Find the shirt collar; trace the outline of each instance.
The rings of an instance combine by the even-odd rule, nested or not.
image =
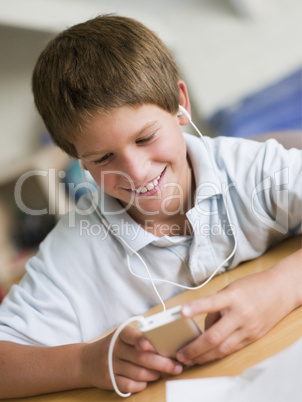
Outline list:
[[[147,245],[158,240],[158,237],[144,230],[127,212],[126,208],[122,206],[118,200],[106,194],[100,188],[98,191],[99,198],[98,209],[104,219],[108,222],[115,233],[118,240],[122,245],[124,241],[131,248],[127,248],[127,252],[132,255],[134,251],[138,251]],[[220,184],[212,166],[211,161],[206,146],[202,140],[190,134],[184,134],[185,141],[187,146],[187,150],[194,174],[196,186],[196,192],[195,203],[199,203],[205,199],[221,193],[220,190]]]
[[[124,241],[128,245],[127,252],[131,255],[158,238],[154,235],[144,230],[128,213],[126,208],[122,206],[118,200],[106,194],[100,189],[98,191],[99,197],[98,210],[102,216],[109,224],[115,234],[116,239],[124,246]]]
[[[221,185],[216,173],[214,170],[215,168],[212,163],[208,148],[209,148],[209,143],[207,147],[204,141],[209,142],[208,138],[204,136],[204,140],[190,134],[184,134],[185,142],[186,142],[188,155],[190,160],[194,175],[196,188],[195,197],[195,204],[199,204],[201,202],[205,199],[212,197],[216,195],[221,194]]]

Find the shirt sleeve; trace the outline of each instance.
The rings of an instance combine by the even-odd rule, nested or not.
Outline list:
[[[243,139],[222,138],[216,145],[217,165],[221,175],[220,180],[226,182],[228,189],[227,196],[233,199],[234,209],[239,222],[239,226],[247,231],[253,230],[256,235],[264,241],[265,237],[272,239],[272,243],[288,236],[301,233],[302,178],[302,151],[294,148],[287,150],[273,138],[264,143]]]
[[[26,273],[18,285],[13,285],[9,292],[0,305],[0,339],[19,343],[44,346],[53,346],[61,344],[79,342],[83,340],[78,318],[77,303],[81,287],[85,280],[85,253],[82,252],[83,238],[79,236],[76,224],[70,225],[70,216],[66,214],[40,245],[38,253],[26,263]]]
[[[61,289],[56,284],[54,280],[47,274],[42,259],[38,255],[30,260],[27,265],[27,273],[18,285],[13,285],[9,293],[2,303],[0,310],[0,340],[5,340],[25,344],[45,346],[52,346],[60,344],[76,342],[80,340],[79,328],[76,316],[68,299]]]
[[[280,144],[273,139],[266,142],[259,150],[262,157],[255,166],[255,181],[250,195],[252,211],[259,222],[270,230],[277,232],[284,236],[301,233],[301,216],[302,194],[302,151],[294,148],[287,150]]]

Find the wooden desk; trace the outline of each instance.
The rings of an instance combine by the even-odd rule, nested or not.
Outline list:
[[[267,334],[261,339],[239,351],[218,361],[201,366],[197,366],[186,369],[182,374],[176,377],[168,377],[167,380],[237,375],[247,368],[275,354],[290,345],[302,336],[302,307],[300,307],[286,317]],[[297,250],[301,247],[301,237],[294,237],[283,242],[270,250],[258,259],[244,263],[235,269],[216,277],[211,281],[205,287],[195,291],[186,291],[169,300],[166,304],[168,308],[196,298],[201,296],[205,296],[216,292],[238,278],[257,272],[265,270],[281,259]],[[10,401],[30,401],[34,402],[47,401],[58,401],[62,402],[73,401],[102,401],[106,402],[124,400],[112,391],[104,391],[93,388],[68,391],[34,397],[18,399],[10,399]],[[146,390],[138,394],[134,394],[127,399],[130,402],[152,402],[156,401],[161,402],[165,401],[165,380],[161,380],[157,382],[150,384]],[[148,315],[156,312],[161,311],[161,306],[157,306],[148,311]],[[196,320],[202,328],[204,317],[199,316]]]

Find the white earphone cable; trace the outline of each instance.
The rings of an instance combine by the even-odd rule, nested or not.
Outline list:
[[[115,391],[119,396],[123,397],[127,397],[131,395],[131,393],[127,393],[127,394],[121,392],[118,387],[116,383],[113,366],[113,352],[116,340],[125,327],[131,323],[135,321],[142,321],[143,317],[141,316],[136,316],[130,318],[121,324],[118,328],[113,335],[111,340],[110,343],[108,351],[108,362],[109,372],[112,384]]]

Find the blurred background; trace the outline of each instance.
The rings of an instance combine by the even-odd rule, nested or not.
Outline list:
[[[187,83],[191,99],[193,120],[206,135],[214,136],[220,135],[265,138],[269,136],[280,136],[280,141],[293,142],[295,146],[301,146],[301,72],[302,4],[300,0],[105,0],[0,0],[0,285],[0,297],[24,272],[24,263],[55,223],[58,217],[68,211],[79,194],[68,194],[68,183],[78,184],[80,179],[77,165],[49,143],[49,137],[34,107],[30,86],[32,70],[39,53],[54,34],[76,23],[84,21],[103,13],[115,13],[135,18],[144,23],[161,37],[171,50],[179,66],[182,77]],[[36,217],[25,213],[16,204],[16,196],[22,196],[22,202],[28,208],[34,210],[46,208],[47,213]],[[19,179],[23,179],[22,194],[14,194]],[[24,174],[29,171],[36,171],[34,175],[25,179]]]

